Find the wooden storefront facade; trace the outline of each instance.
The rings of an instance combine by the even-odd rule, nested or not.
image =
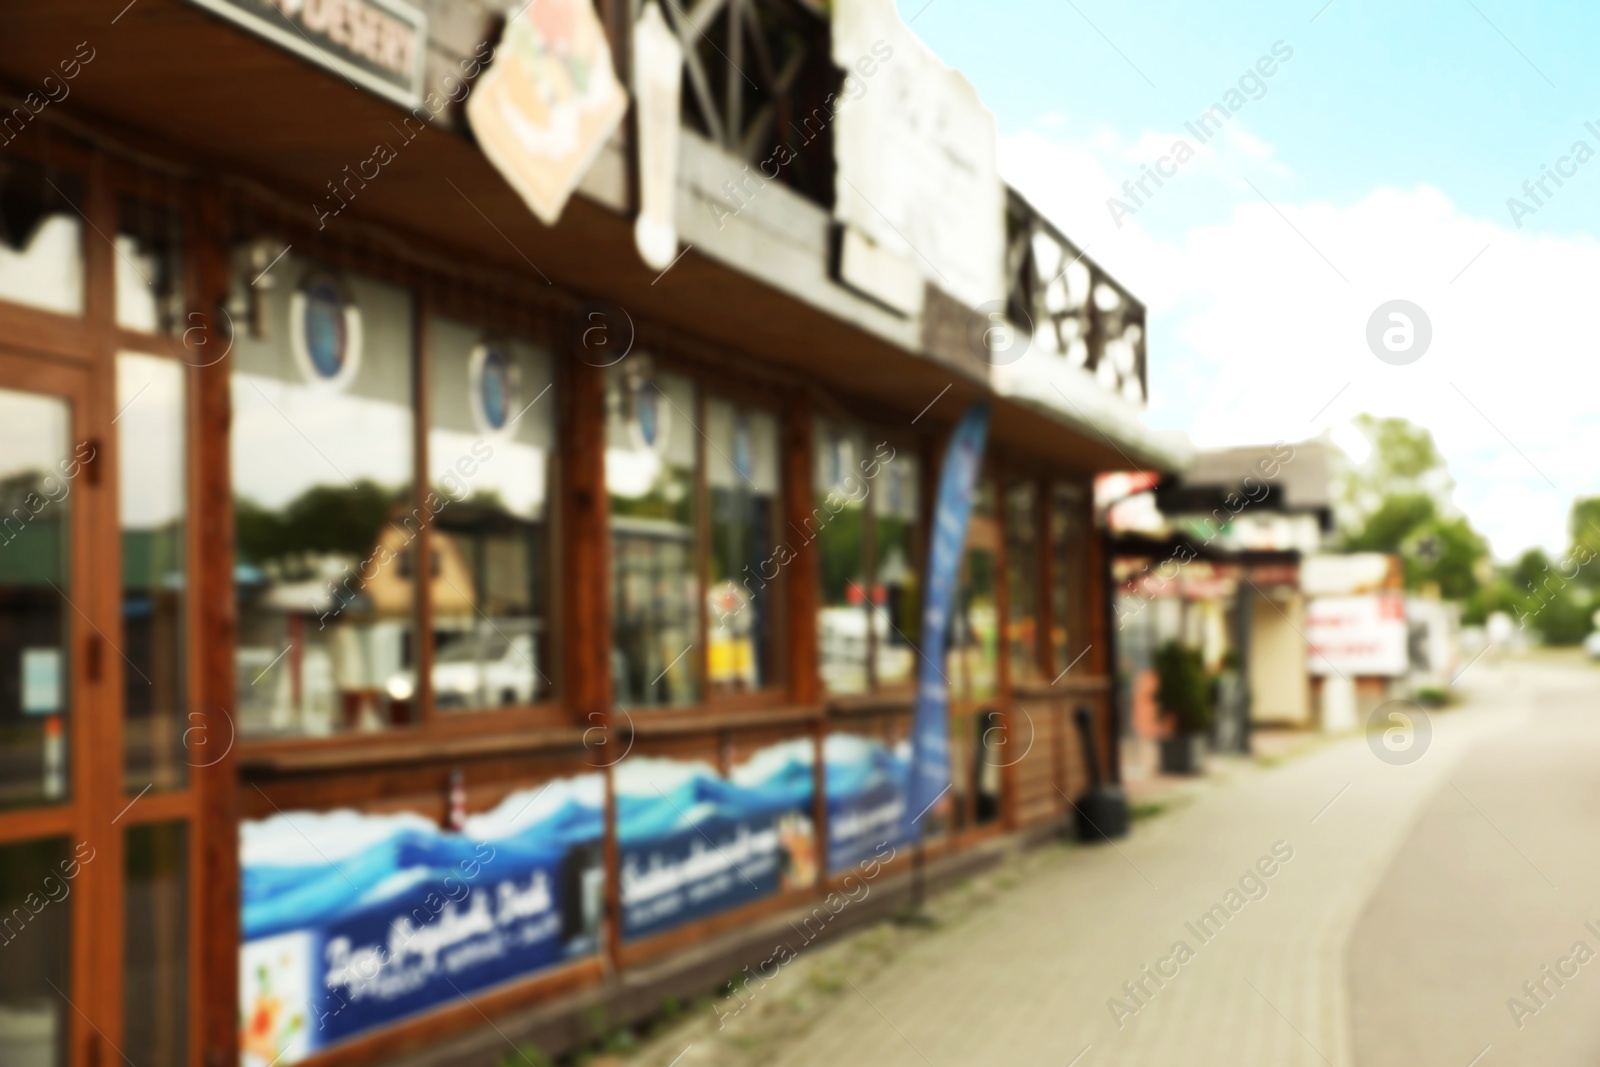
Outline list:
[[[0,147],[0,202],[11,259],[0,263],[0,642],[0,873],[1,1050],[47,1065],[252,1063],[252,1026],[318,1027],[318,1008],[296,1020],[248,1018],[253,970],[243,965],[251,837],[269,828],[364,893],[305,828],[344,816],[471,836],[556,781],[593,801],[597,831],[568,889],[599,892],[599,916],[582,948],[282,1059],[324,1065],[377,1062],[578,988],[595,986],[837,889],[853,867],[829,853],[836,752],[904,753],[917,665],[916,599],[942,446],[963,407],[986,399],[996,421],[969,533],[956,635],[942,670],[951,688],[953,792],[931,817],[931,857],[1064,817],[1086,777],[1071,713],[1092,709],[1106,775],[1115,777],[1107,564],[1093,509],[1093,475],[1127,464],[1116,448],[994,394],[980,377],[898,348],[695,253],[659,278],[636,261],[629,219],[578,198],[553,230],[528,219],[468,141],[432,129],[339,220],[322,228],[303,204],[389,106],[176,1],[147,0],[98,38],[93,4],[40,5],[2,72],[20,98],[28,64],[94,39],[75,89]],[[679,772],[757,790],[754,767],[780,754],[812,773],[769,832],[801,835],[771,879],[676,922],[629,913],[631,814],[654,795],[623,780],[636,767],[666,802]],[[149,56],[163,46],[192,59],[158,74]],[[260,93],[222,92],[233,69]],[[600,5],[614,27],[626,5]]]

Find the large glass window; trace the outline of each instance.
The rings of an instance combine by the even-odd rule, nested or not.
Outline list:
[[[62,994],[70,991],[68,975],[70,919],[74,881],[94,852],[83,844],[70,856],[64,839],[0,846],[0,949],[5,963],[0,968],[0,1064],[34,1067],[63,1067],[68,1061],[67,1046],[72,1010]]]
[[[181,272],[183,235],[180,212],[169,206],[142,199],[123,197],[119,203],[119,223],[114,265],[116,322],[123,328],[153,334],[182,333],[187,325]]]
[[[870,617],[867,608],[868,572],[867,511],[864,503],[869,490],[858,463],[868,453],[861,434],[820,418],[815,424],[813,454],[815,504],[803,534],[815,540],[819,557],[821,581],[818,627],[821,678],[827,691],[836,694],[864,693],[869,689]]]
[[[68,793],[69,656],[70,638],[69,519],[75,480],[94,453],[90,444],[69,445],[70,409],[63,399],[0,389],[0,807],[65,800]]]
[[[1010,673],[1013,683],[1037,682],[1040,674],[1040,649],[1037,625],[1040,556],[1038,530],[1037,492],[1034,483],[1026,481],[1010,484],[1005,495],[1005,518],[1007,593],[1006,643]]]
[[[698,639],[700,603],[696,503],[699,446],[696,422],[696,390],[689,378],[658,369],[650,358],[636,355],[607,370],[605,398],[606,444],[605,464],[612,540],[613,631],[612,668],[615,700],[622,706],[659,706],[692,703],[698,699],[700,658],[689,653]]]
[[[821,601],[818,620],[821,674],[827,692],[838,695],[862,693],[874,687],[905,685],[915,680],[920,603],[916,541],[920,512],[920,470],[914,455],[883,440],[872,441],[860,432],[821,418],[815,422],[813,455],[815,505],[805,533],[816,541],[820,555]]]
[[[82,183],[74,176],[14,157],[0,160],[0,190],[4,190],[4,206],[0,210],[0,299],[59,313],[78,315],[83,311],[84,281],[82,219],[75,207],[83,202]]]
[[[773,684],[777,658],[775,644],[777,632],[775,582],[782,564],[775,541],[779,502],[779,438],[777,421],[770,413],[712,398],[706,402],[707,480],[710,499],[707,680],[711,694],[743,693]]]
[[[153,784],[160,789],[181,788],[185,781],[183,733],[186,703],[185,654],[186,526],[185,365],[170,359],[125,353],[117,357],[119,512],[122,552],[123,658],[126,764],[125,786],[136,793]]]
[[[436,492],[419,505],[413,499],[413,306],[407,292],[366,277],[329,270],[289,252],[273,255],[240,251],[230,306],[237,309],[232,353],[232,450],[238,600],[237,701],[241,732],[248,735],[322,735],[351,730],[374,730],[415,720],[415,705],[406,683],[414,662],[414,584],[410,553],[418,533],[446,504]]]
[[[874,449],[874,458],[882,461],[871,492],[874,570],[873,593],[873,637],[875,682],[882,688],[913,683],[918,667],[918,654],[914,642],[920,640],[920,587],[916,542],[920,513],[920,469],[916,456],[903,449],[898,451],[885,443]]]
[[[1050,547],[1053,575],[1050,595],[1052,599],[1051,622],[1052,668],[1058,674],[1067,669],[1083,651],[1082,619],[1083,583],[1086,577],[1083,568],[1083,495],[1075,486],[1057,484],[1052,491],[1050,513]]]
[[[999,541],[994,482],[983,476],[976,485],[964,559],[953,614],[950,646],[952,665],[957,671],[949,677],[954,691],[969,700],[980,700],[994,695],[997,685],[1000,636],[999,631],[997,553]]]
[[[126,833],[124,916],[124,1036],[121,1051],[129,1063],[178,1065],[188,1062],[188,897],[187,826],[181,822],[133,827]]]
[[[490,336],[479,329],[436,316],[429,325],[429,479],[434,495],[445,504],[434,518],[430,582],[435,648],[432,677],[434,707],[448,711],[527,705],[552,695],[549,507],[556,414],[552,358],[546,349]],[[409,699],[413,681],[404,673],[389,689],[390,697]]]

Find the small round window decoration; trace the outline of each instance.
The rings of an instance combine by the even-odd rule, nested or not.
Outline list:
[[[290,298],[290,340],[295,358],[303,377],[311,384],[341,390],[346,389],[358,373],[362,346],[362,322],[360,312],[344,283],[333,275],[317,273],[307,276]]]
[[[630,412],[629,426],[632,437],[640,448],[654,451],[659,454],[665,454],[667,441],[671,428],[671,416],[670,407],[660,389],[652,379],[641,376],[631,382]]]
[[[469,395],[473,419],[479,431],[487,434],[502,435],[510,432],[521,411],[521,371],[513,360],[509,346],[502,342],[487,340],[475,345],[469,360]]]

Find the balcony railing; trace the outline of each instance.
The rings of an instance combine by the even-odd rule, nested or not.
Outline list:
[[[1017,328],[1032,333],[1032,347],[1089,371],[1104,387],[1141,406],[1148,400],[1147,383],[1145,306],[1094,262],[1014,189],[1008,189],[1006,278],[1008,317]]]
[[[665,11],[684,48],[683,122],[754,168],[772,157],[779,143],[794,147],[795,157],[777,170],[777,178],[817,204],[831,208],[834,192],[832,115],[824,101],[842,87],[843,74],[831,63],[829,19],[824,6],[814,0],[665,0]]]

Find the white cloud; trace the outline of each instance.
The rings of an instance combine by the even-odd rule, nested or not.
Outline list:
[[[1592,287],[1600,272],[1600,245],[1590,239],[1541,236],[1506,219],[1469,217],[1433,187],[1376,189],[1353,203],[1302,202],[1272,191],[1294,183],[1270,179],[1271,148],[1240,129],[1210,143],[1210,158],[1197,159],[1118,229],[1104,203],[1139,166],[1128,162],[1129,143],[1102,130],[1077,144],[1028,130],[1002,139],[1000,158],[1005,175],[1093,257],[1145,300],[1151,311],[1151,423],[1185,430],[1202,446],[1309,437],[1364,411],[1404,416],[1432,430],[1457,480],[1457,501],[1505,558],[1534,543],[1561,548],[1572,497],[1600,493],[1600,411]],[[1400,297],[1424,308],[1434,327],[1431,348],[1418,362],[1401,368],[1380,362],[1365,345],[1366,321],[1379,304]],[[1197,198],[1204,206],[1187,216],[1222,220],[1156,235],[1144,223],[1175,204],[1187,212]],[[1276,203],[1268,205],[1237,177],[1247,173]],[[1164,138],[1148,134],[1134,142],[1142,149]]]

